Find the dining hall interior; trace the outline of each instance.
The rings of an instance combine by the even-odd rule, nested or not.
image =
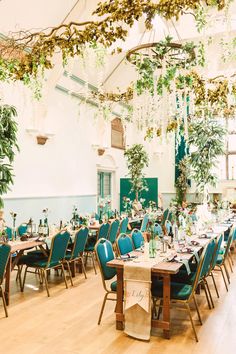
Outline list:
[[[93,354],[150,354],[159,352],[163,354],[234,354],[236,346],[236,277],[236,0],[34,0],[0,0],[0,343],[0,352],[6,354]]]

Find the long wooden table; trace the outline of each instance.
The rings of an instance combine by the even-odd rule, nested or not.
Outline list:
[[[27,241],[11,241],[8,243],[11,247],[11,257],[9,259],[6,270],[5,279],[5,296],[7,305],[11,304],[10,303],[10,282],[11,272],[18,263],[20,258],[23,254],[25,250],[28,250],[34,247],[38,247],[43,251],[41,252],[45,252],[45,248],[42,246],[46,244],[42,241],[38,241],[34,239]],[[16,252],[16,256],[14,258],[12,255],[15,254]]]
[[[152,267],[151,271],[152,277],[163,277],[163,320],[156,319],[152,321],[152,328],[159,328],[163,329],[163,334],[165,338],[170,339],[170,286],[171,276],[178,273],[183,264],[179,262],[171,262],[161,261]],[[123,297],[124,290],[123,277],[124,268],[125,260],[115,259],[108,262],[107,265],[109,267],[116,268],[117,274],[117,300],[115,312],[116,312],[116,330],[123,330],[124,324]],[[195,248],[195,250],[199,251],[211,240],[208,238],[200,238],[196,237],[193,239],[197,241],[201,244]],[[193,253],[177,253],[183,259],[191,260]],[[214,238],[218,235],[212,233],[212,238]],[[139,256],[141,255],[140,252],[134,252]]]

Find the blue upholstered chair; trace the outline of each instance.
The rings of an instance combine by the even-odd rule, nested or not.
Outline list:
[[[120,235],[122,233],[127,233],[128,225],[129,221],[128,217],[126,217],[123,219],[122,220],[120,224],[120,228],[119,231]]]
[[[107,238],[112,244],[113,245],[115,243],[117,236],[120,224],[120,221],[118,220],[114,220],[111,224],[109,230],[109,232]]]
[[[107,266],[107,263],[115,258],[114,256],[113,247],[110,241],[106,239],[102,238],[97,241],[97,242],[95,246],[95,250],[101,275],[103,285],[105,292],[105,294],[100,313],[98,321],[98,325],[100,324],[105,306],[107,300],[116,301],[116,296],[117,282],[115,279],[110,285],[110,289],[108,289],[106,282],[107,281],[113,279],[116,275],[116,270],[115,268],[111,268]],[[109,295],[115,295],[115,297],[109,297]]]
[[[133,245],[131,237],[126,234],[120,234],[116,241],[118,251],[120,255],[124,255],[128,253],[133,251]]]
[[[208,260],[206,260],[208,247],[206,246],[203,251],[200,258],[195,275],[194,280],[191,284],[187,284],[183,282],[171,282],[171,301],[173,301],[173,305],[176,303],[184,305],[185,309],[188,313],[196,341],[198,342],[198,339],[191,313],[189,303],[193,300],[195,305],[199,321],[201,325],[202,322],[199,310],[195,296],[195,292],[200,280],[201,276],[203,272],[203,268],[207,266]],[[161,299],[160,306],[158,313],[158,318],[160,315],[160,309],[163,305],[163,281],[154,279],[152,285],[152,292],[154,304],[156,308],[157,299]]]
[[[75,266],[76,262],[80,261],[82,266],[82,268],[85,278],[87,278],[83,259],[83,255],[88,236],[89,230],[87,227],[82,227],[76,232],[75,236],[73,246],[71,251],[67,251],[66,255],[65,256],[65,261],[67,264],[70,278],[71,284],[73,287],[73,282],[70,267],[72,264],[74,267],[74,273],[75,271]]]
[[[170,231],[172,226],[170,221],[168,220],[166,220],[165,223],[165,228],[168,235],[169,235]]]
[[[163,231],[161,225],[157,223],[155,223],[154,228],[154,234],[158,236],[159,236],[163,235]]]
[[[17,229],[17,233],[19,237],[20,235],[20,237],[26,233],[27,231],[27,223],[23,223],[19,225]]]
[[[87,264],[88,257],[90,257],[92,261],[93,267],[96,275],[97,273],[95,263],[94,255],[95,249],[95,245],[98,239],[99,240],[101,238],[107,238],[108,236],[110,225],[109,223],[102,223],[98,231],[98,233],[96,237],[88,237],[84,252],[85,254],[85,267]]]
[[[13,232],[12,228],[7,226],[6,225],[5,231],[7,235],[8,239],[8,240],[12,240]]]
[[[26,266],[23,283],[23,291],[25,283],[27,271],[28,268],[33,268],[38,270],[41,275],[41,279],[44,280],[47,292],[48,298],[50,295],[48,286],[47,275],[47,271],[54,268],[61,268],[63,273],[65,282],[66,288],[68,288],[63,262],[64,261],[67,248],[70,238],[70,233],[66,232],[61,232],[54,236],[52,239],[51,247],[49,256],[42,259],[35,259],[31,257],[25,258],[24,262]]]
[[[147,214],[145,214],[142,222],[140,231],[142,232],[146,232],[148,223],[149,221],[149,215]]]
[[[8,317],[8,313],[6,303],[4,289],[3,291],[2,284],[4,280],[7,264],[9,260],[11,249],[11,247],[10,246],[6,244],[2,244],[1,246],[0,244],[0,294],[2,298],[5,314],[6,317]]]
[[[135,249],[139,249],[142,245],[144,241],[144,239],[141,231],[137,229],[133,229],[131,235],[133,243]]]

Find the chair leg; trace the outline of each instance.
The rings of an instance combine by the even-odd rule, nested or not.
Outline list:
[[[85,279],[87,279],[87,276],[85,268],[84,262],[82,257],[80,257],[82,268],[83,274],[84,272]]]
[[[228,292],[228,287],[225,276],[223,271],[222,266],[219,266],[220,271],[222,275],[223,279],[227,292]]]
[[[218,298],[220,297],[219,294],[218,289],[216,285],[215,279],[212,271],[210,274],[212,278],[214,287]]]
[[[22,288],[21,291],[22,293],[24,290],[24,289],[26,278],[27,271],[28,267],[26,266],[24,275]]]
[[[42,276],[43,280],[44,278],[45,284],[45,285],[48,297],[50,297],[49,289],[48,285],[47,274],[45,270],[43,268],[42,270],[42,274],[41,272]]]
[[[229,253],[229,256],[232,266],[234,266],[233,256],[232,255],[231,250]]]
[[[229,255],[228,256],[227,258],[229,266],[231,273],[233,273],[233,271],[231,259]]]
[[[215,307],[214,304],[210,289],[206,278],[205,281],[206,286],[209,296],[213,309]]]
[[[71,286],[75,285],[73,283],[71,271],[70,266],[70,264],[67,260],[67,264],[69,276],[71,284]]]
[[[102,302],[102,307],[100,313],[98,323],[99,326],[101,322],[101,321],[105,306],[108,294],[107,292],[104,297],[103,304]]]
[[[152,299],[153,305],[153,310],[152,311],[154,320],[155,319],[157,319],[157,304],[156,306],[157,299],[153,297]]]
[[[8,312],[6,304],[5,295],[3,290],[1,286],[0,287],[1,295],[2,297],[3,305],[5,313],[5,316],[8,317]]]
[[[162,300],[161,298],[160,303],[158,311],[157,317],[158,321],[160,318],[161,312],[162,314],[163,299]]]
[[[95,273],[96,275],[97,273],[95,265],[94,253],[92,252],[91,254],[93,266]]]
[[[202,326],[202,321],[199,309],[196,299],[195,295],[193,295],[193,298],[194,302],[198,317],[200,323]]]
[[[230,283],[230,278],[228,270],[224,261],[223,266],[225,270],[226,275],[228,280],[229,285]]]
[[[194,334],[196,341],[197,343],[198,341],[198,339],[195,327],[193,321],[190,308],[188,303],[185,303],[186,307],[191,323]]]
[[[62,270],[65,284],[66,285],[66,289],[68,289],[68,284],[67,283],[65,271],[63,263],[61,263]]]
[[[209,309],[211,309],[211,304],[209,298],[208,292],[207,291],[206,286],[204,281],[202,281],[203,286],[207,301]]]

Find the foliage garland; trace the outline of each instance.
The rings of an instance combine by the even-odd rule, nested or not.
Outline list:
[[[87,21],[80,23],[72,21],[68,24],[62,24],[56,27],[52,28],[49,32],[43,31],[32,33],[22,31],[16,35],[11,37],[1,44],[0,53],[0,76],[1,80],[21,80],[25,83],[29,82],[30,78],[37,78],[38,73],[47,69],[51,69],[53,66],[52,58],[55,52],[59,50],[62,54],[63,63],[66,63],[68,57],[73,57],[83,52],[84,45],[88,43],[99,43],[109,48],[118,39],[124,40],[128,33],[127,26],[131,26],[145,14],[145,24],[147,29],[151,29],[153,19],[157,14],[168,20],[173,18],[177,19],[182,15],[189,11],[193,14],[198,11],[200,6],[204,5],[212,7],[216,7],[219,11],[225,7],[225,0],[177,0],[171,1],[165,0],[161,0],[157,3],[150,0],[116,0],[112,1],[108,1],[99,3],[93,14],[103,19],[99,21]],[[122,24],[126,25],[126,28],[122,28]],[[118,47],[116,51],[121,51]]]

